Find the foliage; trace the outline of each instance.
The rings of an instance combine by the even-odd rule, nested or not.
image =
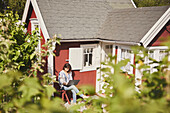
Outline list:
[[[170,5],[170,0],[134,0],[134,4],[135,3],[137,7],[144,7],[157,6],[163,6]]]
[[[45,63],[44,57],[48,56],[48,55],[53,53],[53,43],[58,42],[59,44],[59,39],[55,36],[49,40],[46,44],[44,44],[42,49],[38,49],[37,46],[41,37],[36,35],[38,31],[33,31],[33,33],[24,33],[24,25],[17,24],[18,20],[18,14],[13,15],[13,12],[9,12],[9,13],[5,15],[1,15],[0,22],[0,88],[0,112],[15,112],[19,113],[26,112],[34,112],[39,113],[43,112],[47,113],[56,112],[68,112],[63,106],[63,102],[58,98],[50,97],[56,90],[48,84],[52,79],[50,78],[48,73],[42,76],[43,81],[36,77],[38,72],[43,72],[42,68]],[[70,108],[70,112],[80,112],[82,108],[84,113],[89,112],[89,113],[94,112],[98,113],[103,112],[111,112],[122,113],[126,112],[135,113],[141,113],[145,112],[150,113],[167,113],[170,111],[169,107],[170,103],[170,98],[168,92],[167,94],[169,85],[170,87],[169,76],[170,73],[168,69],[169,65],[168,57],[170,48],[167,50],[167,54],[163,60],[159,61],[148,57],[148,51],[142,47],[134,47],[133,51],[136,57],[136,65],[131,65],[140,71],[142,75],[142,83],[139,87],[141,88],[140,93],[135,91],[134,80],[134,75],[128,75],[131,77],[126,77],[126,73],[122,72],[121,67],[126,65],[130,61],[127,59],[119,62],[115,65],[115,57],[110,56],[108,61],[102,63],[103,67],[101,70],[103,79],[99,80],[104,82],[103,88],[105,92],[105,97],[96,96],[92,96],[83,102],[80,98],[80,104],[74,106]],[[149,64],[151,65],[155,65],[154,70],[157,70],[152,73],[148,72],[151,68],[144,60],[149,59]],[[93,89],[89,88],[85,88],[84,92],[85,94],[89,90],[92,95]],[[167,42],[166,46],[170,47],[170,46]]]
[[[5,15],[1,15],[0,22],[0,79],[0,112],[4,112],[8,113],[9,112],[13,113],[34,112],[39,113],[44,112],[48,113],[53,112],[67,112],[67,110],[63,108],[63,103],[61,99],[57,98],[51,97],[56,90],[51,86],[48,83],[52,81],[52,78],[50,78],[48,73],[42,76],[43,80],[41,80],[36,77],[38,72],[43,72],[42,66],[43,67],[45,63],[44,57],[45,57],[52,53],[53,41],[59,43],[59,39],[55,36],[49,40],[46,44],[43,45],[43,49],[38,49],[37,46],[41,37],[37,35],[38,29],[32,33],[28,33],[24,32],[24,25],[18,24],[18,19],[19,17],[16,13],[14,16],[12,11]]]
[[[164,89],[167,87],[168,83],[168,78],[166,77],[170,76],[168,74],[168,67],[170,64],[169,60],[168,62],[169,49],[165,51],[168,54],[160,61],[158,61],[154,59],[149,57],[147,53],[148,53],[148,50],[145,49],[141,52],[139,54],[136,50],[135,52],[136,49],[134,49],[134,53],[139,55],[135,59],[136,62],[141,62],[137,68],[139,69],[141,74],[142,74],[142,81],[143,81],[141,86],[139,86],[141,90],[141,93],[139,94],[141,98],[142,99],[146,101],[149,99],[160,99],[166,96],[167,94],[166,90]],[[138,51],[139,50],[143,49],[143,48],[138,47]],[[146,59],[148,60],[146,63]]]
[[[53,47],[52,43],[55,42],[59,43],[59,40],[56,35],[47,42],[46,44],[42,45],[43,47],[43,49],[38,49],[37,46],[42,37],[41,37],[37,35],[38,29],[31,34],[32,33],[28,33],[24,32],[25,28],[24,25],[19,24],[19,20],[18,22],[19,17],[16,13],[14,16],[12,11],[5,15],[1,15],[0,30],[0,46],[1,50],[0,55],[0,72],[6,71],[9,69],[15,70],[19,70],[25,73],[36,72],[41,71],[39,72],[43,72],[43,70],[41,68],[45,63],[44,57],[48,56],[48,55],[53,53],[51,50]],[[31,72],[30,70],[31,68]]]
[[[0,6],[0,12],[3,13],[7,13],[5,12],[7,9],[13,11],[13,13],[17,13],[21,16],[19,17],[22,17],[25,5],[26,0],[0,0],[0,4],[1,8]],[[10,9],[7,8],[8,6],[9,8]]]
[[[61,112],[66,112],[63,107],[62,105],[63,103],[61,99],[57,98],[50,99],[51,96],[54,91],[53,87],[49,86],[42,86],[38,78],[36,77],[24,77],[21,73],[17,72],[10,71],[6,73],[0,75],[0,99],[1,101],[0,106],[0,110],[3,112],[9,112],[13,113],[18,112],[16,113],[33,112],[39,113],[46,112],[44,113]]]
[[[99,80],[104,82],[103,88],[105,92],[105,97],[101,97],[100,95],[97,97],[91,97],[87,99],[84,103],[81,103],[76,106],[72,107],[71,111],[72,110],[75,112],[79,112],[80,107],[83,111],[83,113],[87,113],[86,112],[90,113],[94,112],[99,113],[105,112],[116,113],[145,113],[143,112],[150,113],[167,113],[170,111],[169,107],[170,103],[170,98],[168,92],[168,86],[170,86],[170,82],[168,77],[170,76],[169,73],[168,67],[170,62],[168,60],[169,51],[170,49],[167,50],[167,54],[163,60],[159,61],[154,60],[156,59],[149,58],[148,54],[148,50],[142,47],[135,47],[132,49],[136,57],[135,58],[136,65],[131,65],[134,67],[139,70],[142,74],[142,80],[141,78],[142,84],[139,86],[135,86],[134,83],[134,78],[131,74],[132,77],[127,77],[125,73],[122,72],[121,67],[126,65],[129,61],[130,60],[126,59],[115,64],[115,57],[109,56],[109,61],[101,63],[103,64],[103,68],[101,69],[102,73],[101,72],[103,79]],[[152,73],[147,72],[149,71],[151,67],[146,63],[145,62],[146,59],[150,59],[150,65],[157,63],[155,67],[153,67],[156,71]],[[140,87],[140,92],[135,91],[135,87]],[[86,107],[83,109],[81,108]]]
[[[31,62],[30,55],[34,52],[36,47],[37,47],[39,37],[36,36],[36,34],[27,34],[24,32],[24,28],[25,29],[23,25],[19,25],[18,20],[19,16],[17,14],[13,15],[13,11],[5,15],[1,15],[0,32],[0,43],[1,53],[0,62],[1,60],[0,67],[0,72],[5,71],[8,69],[20,70],[20,71],[24,72],[29,68],[31,67]],[[35,59],[34,60],[35,62]],[[28,65],[25,65],[26,64]]]

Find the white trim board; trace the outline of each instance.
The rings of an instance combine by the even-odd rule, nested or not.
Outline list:
[[[28,12],[30,4],[30,0],[27,0],[25,6],[22,19],[22,23],[26,21],[26,19]]]
[[[137,7],[133,0],[131,0],[131,2],[134,7],[134,8],[138,8]]]
[[[147,47],[148,45],[154,38],[164,26],[170,19],[170,8],[167,9],[167,10],[161,17],[153,26],[146,34],[140,41],[142,44],[143,42],[144,47]]]
[[[36,15],[39,23],[40,25],[40,27],[42,31],[43,35],[45,39],[46,42],[48,38],[49,39],[50,38],[46,27],[43,19],[40,11],[36,0],[27,0],[26,5],[24,11],[23,18],[22,19],[22,23],[25,22],[27,17],[30,4],[30,2],[31,2]]]
[[[147,47],[147,49],[152,50],[157,50],[160,49],[158,50],[162,49],[165,50],[163,49],[168,49],[168,47],[166,46],[153,46],[151,47]]]
[[[37,3],[36,0],[31,0],[33,7],[34,10],[37,17],[39,21],[40,27],[42,31],[44,37],[47,42],[47,38],[48,40],[50,38],[47,30],[43,19],[40,11]]]

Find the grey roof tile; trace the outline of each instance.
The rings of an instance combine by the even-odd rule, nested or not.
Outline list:
[[[115,4],[123,4],[121,5],[127,4],[132,7],[130,0],[37,0],[38,5],[48,31],[51,37],[55,34],[59,33],[63,35],[63,39],[80,38],[91,38],[96,37],[98,32],[105,20],[107,16],[108,12],[112,11],[113,9],[112,5]]]
[[[101,30],[99,33],[98,37],[110,40],[128,41],[139,42],[143,37],[151,28],[158,20],[164,13],[169,7],[170,6],[164,6],[160,7],[147,7],[132,9],[134,8],[128,9],[115,10],[109,13],[108,17],[103,25]]]
[[[143,8],[139,8],[135,9],[132,5],[131,0],[37,0],[38,5],[41,13],[50,36],[51,38],[55,34],[61,34],[63,39],[80,39],[99,38],[111,40],[130,41],[138,42],[154,24],[161,16],[165,11],[168,7],[157,7]],[[121,9],[125,7],[127,9]]]

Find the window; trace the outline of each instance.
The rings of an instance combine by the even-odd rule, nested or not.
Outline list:
[[[121,67],[122,71],[127,72],[129,74],[133,74],[133,66],[132,68],[131,64],[134,64],[134,53],[133,55],[131,48],[130,50],[130,46],[126,46],[120,45],[121,46],[117,46],[117,62],[121,61],[122,60],[129,59],[129,61],[126,66]]]
[[[40,27],[37,19],[36,18],[32,18],[30,19],[31,25],[31,31],[37,30],[38,27],[38,31],[36,31],[36,33],[39,37],[40,35]],[[36,50],[39,51],[40,51],[41,46],[41,42],[40,39],[37,47]]]
[[[37,34],[40,35],[40,30],[38,20],[34,18],[32,18],[30,19],[31,23],[31,31],[37,30],[35,29],[38,28]]]
[[[166,50],[167,49],[150,49],[148,53],[148,57],[152,58],[158,61],[160,61],[168,54]],[[149,60],[149,59],[148,58],[148,60]]]
[[[92,66],[93,61],[92,63],[92,61],[93,57],[92,59],[93,55],[93,48],[84,48],[83,52],[84,50],[83,54],[84,60],[84,65],[83,63],[84,67],[86,67]]]
[[[154,64],[151,63],[152,61],[148,59],[150,58],[154,59],[154,50],[149,50],[148,53],[148,55],[145,59],[145,63],[151,67],[146,70],[151,73],[154,71],[153,69],[154,65]]]
[[[166,52],[167,47],[163,46],[156,46],[154,47],[150,47],[148,48],[149,50],[148,54],[148,58],[146,58],[145,63],[151,67],[148,69],[147,70],[151,73],[155,72],[158,70],[155,68],[153,68],[159,65],[156,63],[151,63],[154,61],[148,59],[151,58],[152,58],[158,61],[161,61],[167,54],[167,50]]]
[[[108,56],[108,55],[112,55],[113,51],[113,45],[105,45],[105,59],[107,62]]]
[[[148,59],[150,58],[154,58],[154,52],[155,51],[152,50],[148,51],[148,55],[145,59],[145,63],[149,63],[152,62]]]
[[[169,53],[165,50],[160,50],[159,53],[159,61],[160,61]]]
[[[95,58],[97,54],[97,50],[96,52],[97,48],[97,44],[86,44],[88,45],[83,45],[79,46],[83,49],[83,64],[82,71],[85,71],[92,70],[96,69],[96,67],[95,64],[96,66],[95,60],[96,62]]]
[[[91,70],[95,70],[97,66],[98,68],[100,65],[100,50],[98,48],[97,44],[87,44],[85,45],[81,45],[80,48],[69,48],[69,62],[72,66],[72,69],[75,70],[87,71]]]
[[[148,53],[150,58],[154,58],[154,51],[149,51],[149,53]]]
[[[122,49],[121,52],[121,58],[122,60],[127,59],[131,59],[131,50],[126,49]]]
[[[112,56],[112,50],[113,46],[111,45],[105,45],[105,51],[107,55],[111,54]]]
[[[131,56],[131,50],[125,49],[121,49],[121,60],[130,59],[131,60],[132,59]],[[130,72],[131,70],[131,61],[129,61],[126,66],[122,67],[122,70],[125,71]]]

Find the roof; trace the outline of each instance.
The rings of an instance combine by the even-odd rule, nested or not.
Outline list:
[[[115,10],[109,13],[107,18],[100,32],[99,33],[98,37],[111,40],[118,41],[136,42],[140,42],[140,41],[144,36],[152,27],[165,12],[169,7],[170,6],[161,6],[157,7],[145,7],[139,8],[123,9]]]
[[[101,39],[114,41],[129,42],[140,42],[140,41],[152,27],[156,23],[169,7],[169,6],[150,7],[134,8],[130,0],[36,0],[39,8],[48,33],[51,37],[55,34],[62,34],[61,40],[72,40]]]
[[[114,9],[123,8],[132,8],[133,6],[131,2],[131,0],[37,0],[38,5],[50,37],[51,37],[55,34],[60,34],[62,35],[61,39],[81,39],[96,38],[98,33],[100,30],[103,24],[107,18],[108,12],[110,12]]]

